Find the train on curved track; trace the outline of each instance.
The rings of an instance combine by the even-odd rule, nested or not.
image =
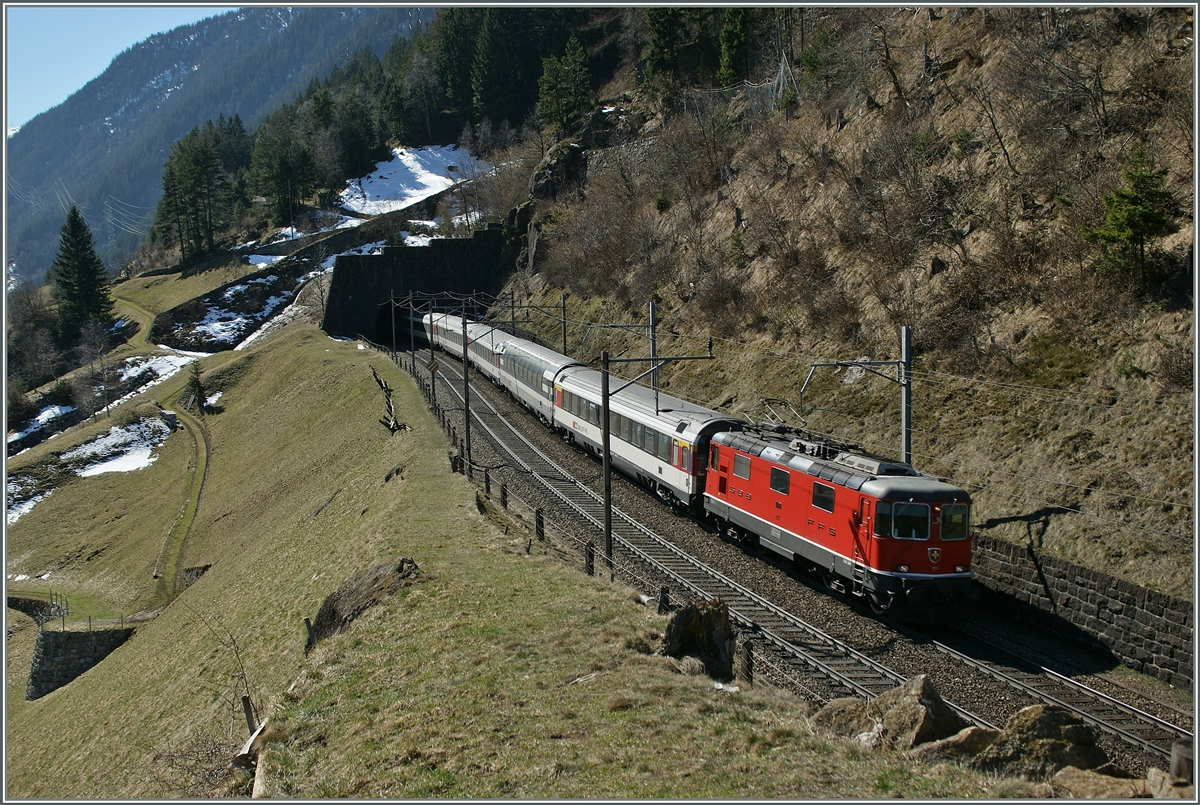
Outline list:
[[[684,509],[739,541],[764,548],[821,576],[829,587],[867,602],[873,610],[921,620],[943,620],[968,598],[971,578],[970,495],[965,490],[899,462],[864,452],[852,445],[815,438],[796,428],[756,425],[634,383],[609,396],[611,464],[671,505]],[[469,363],[571,443],[596,456],[601,456],[601,373],[571,358],[482,322],[467,321],[465,330]],[[462,360],[465,323],[458,316],[436,313],[414,318],[414,335]]]

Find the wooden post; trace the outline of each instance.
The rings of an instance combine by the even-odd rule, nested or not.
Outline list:
[[[738,680],[746,684],[753,684],[753,660],[752,645],[751,641],[744,638],[739,646],[735,668],[735,675]]]
[[[316,641],[315,636],[310,618],[306,617],[304,619],[304,623],[307,633],[307,645],[306,649],[315,646]]]
[[[1194,778],[1193,764],[1194,752],[1192,739],[1179,739],[1172,744],[1171,757],[1171,777],[1175,781],[1191,784]]]
[[[256,728],[255,721],[249,695],[242,695],[241,701],[248,730],[252,735]]]
[[[542,509],[538,508],[535,512],[535,531],[538,541],[545,541],[544,514]]]
[[[585,574],[589,576],[594,576],[594,564],[595,546],[593,542],[589,541],[585,547]]]
[[[666,614],[669,610],[670,606],[669,599],[669,588],[665,586],[660,588],[658,600],[658,614]]]
[[[484,476],[485,496],[490,498],[491,496],[490,472],[486,467],[484,470]]]
[[[531,551],[532,539],[528,539],[526,544],[525,551],[526,555],[529,555]]]
[[[500,488],[500,497],[501,505],[503,509],[508,509],[508,496],[507,485],[502,482]]]

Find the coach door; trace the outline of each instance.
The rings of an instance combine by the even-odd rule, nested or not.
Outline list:
[[[872,500],[862,496],[859,503],[859,507],[855,515],[855,527],[853,531],[853,555],[856,562],[861,563],[872,564],[874,558],[871,554],[873,544],[871,540],[872,528]]]
[[[727,494],[728,486],[729,459],[716,443],[711,443],[711,457],[710,468],[717,473],[717,493],[719,497],[725,498]]]

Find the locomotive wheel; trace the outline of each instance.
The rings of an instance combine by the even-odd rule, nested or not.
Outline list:
[[[880,604],[875,594],[869,592],[866,597],[870,608],[873,613],[878,616],[882,616],[888,614],[888,608]]]

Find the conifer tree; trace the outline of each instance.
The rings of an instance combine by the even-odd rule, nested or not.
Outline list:
[[[192,395],[193,399],[198,415],[202,416],[204,415],[207,402],[206,392],[201,381],[198,364],[194,361],[191,366],[188,382],[185,390]]]
[[[748,25],[750,10],[742,7],[732,7],[725,10],[725,19],[720,34],[720,63],[716,81],[723,86],[730,86],[745,77],[746,62],[748,50]]]
[[[577,38],[573,34],[567,44],[566,52],[561,60],[553,56],[543,59],[543,73],[539,81],[539,95],[536,110],[539,119],[545,125],[551,126],[561,132],[569,129],[578,123],[591,106],[590,80],[583,49]]]
[[[1104,199],[1107,212],[1104,224],[1096,229],[1084,228],[1083,235],[1086,240],[1114,247],[1113,251],[1107,252],[1101,265],[1112,264],[1134,275],[1138,282],[1147,280],[1147,249],[1152,240],[1178,231],[1180,227],[1175,219],[1179,205],[1173,193],[1163,187],[1168,170],[1154,170],[1144,148],[1139,145],[1132,148],[1128,166],[1123,170],[1124,187],[1114,188]]]
[[[113,308],[105,266],[96,253],[93,235],[82,215],[76,207],[72,206],[60,231],[60,242],[58,252],[49,272],[54,284],[54,293],[58,306],[57,311],[59,344],[65,348],[75,345],[79,341],[81,330],[88,321],[105,330],[111,327]]]

